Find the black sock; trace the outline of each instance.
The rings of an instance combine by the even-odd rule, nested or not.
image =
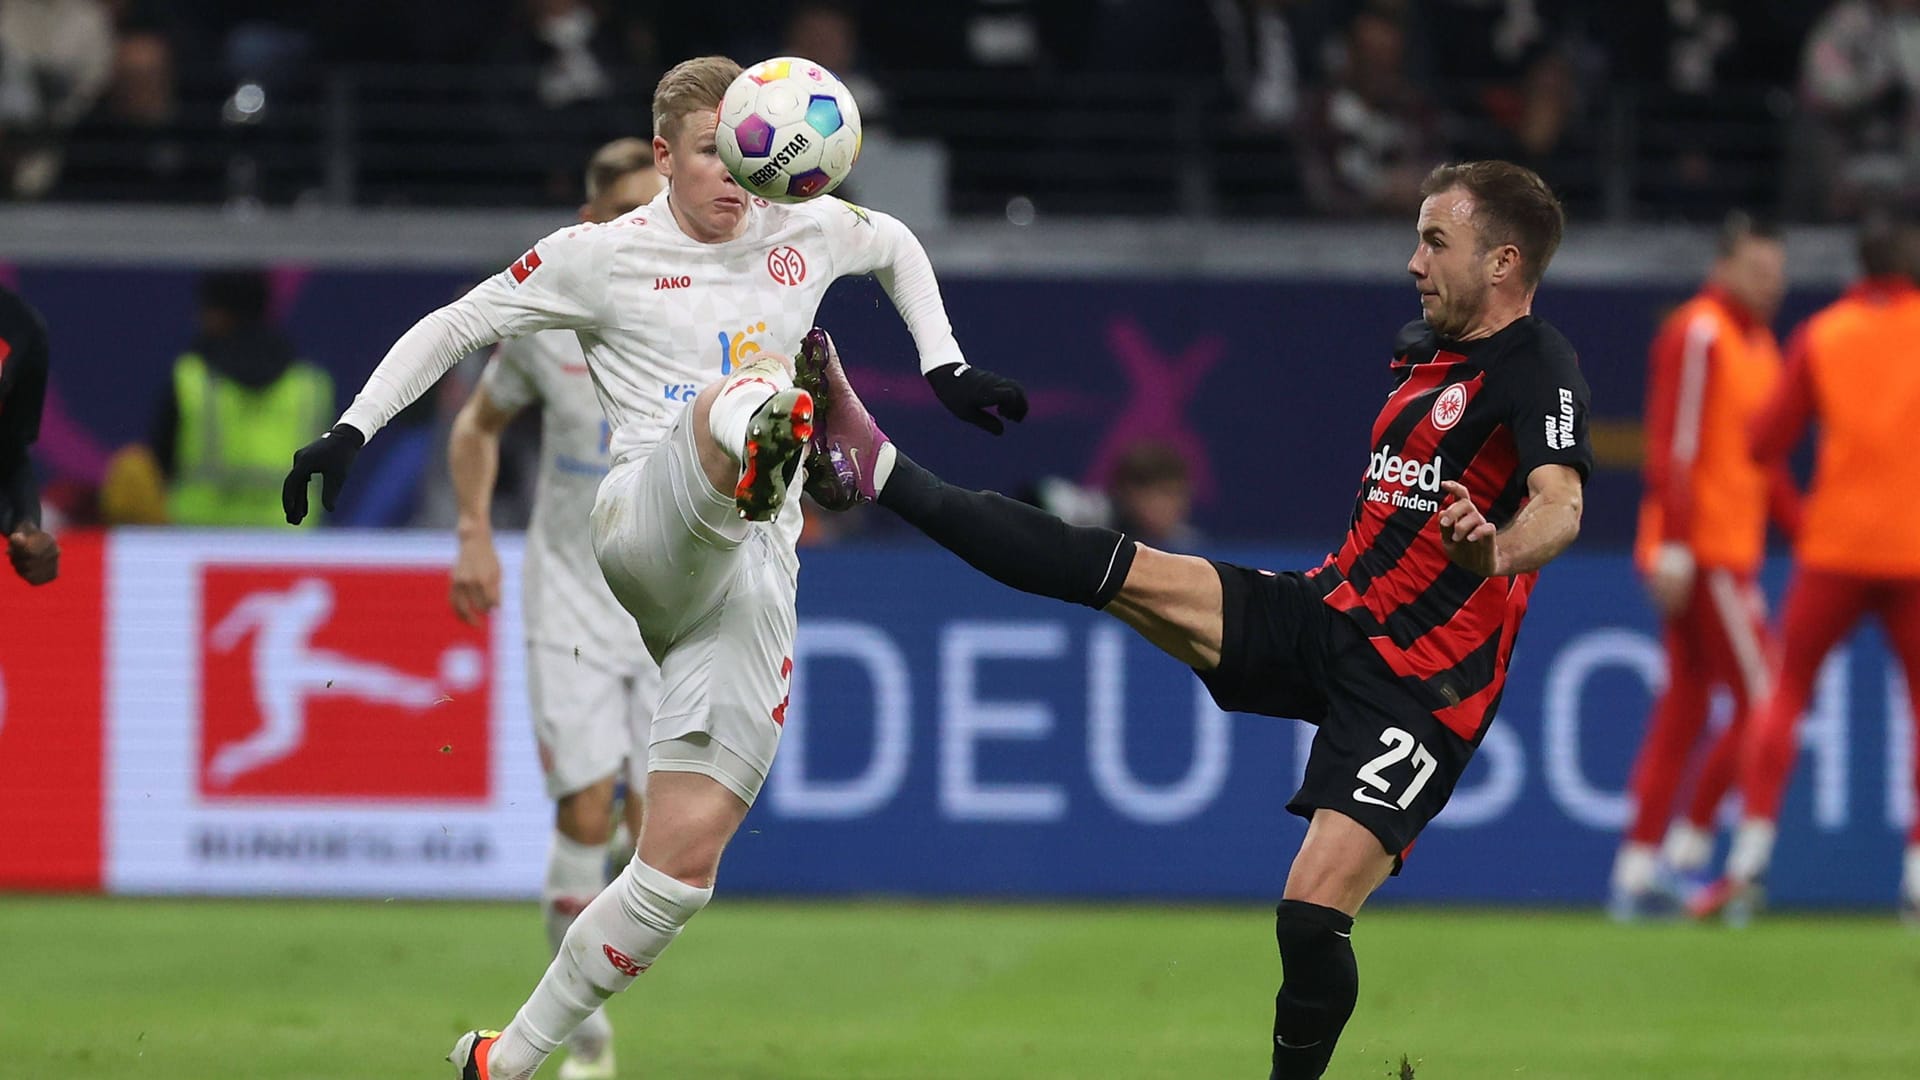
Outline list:
[[[1283,963],[1283,982],[1275,1000],[1274,1044],[1271,1080],[1313,1080],[1322,1076],[1333,1054],[1334,1046],[1357,1001],[1358,971],[1349,936],[1354,922],[1351,917],[1334,909],[1300,901],[1284,900],[1276,908],[1276,936]]]
[[[1039,509],[992,492],[966,490],[947,484],[896,449],[897,460],[876,501],[983,573],[1017,590],[1101,609],[1119,593],[1135,556],[1135,544],[1115,530],[1071,525]]]

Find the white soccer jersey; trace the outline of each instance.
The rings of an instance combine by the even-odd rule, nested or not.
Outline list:
[[[397,342],[341,419],[370,436],[425,390],[463,354],[500,339],[558,327],[576,331],[612,432],[611,456],[619,464],[650,450],[693,394],[756,352],[769,349],[791,355],[812,323],[825,289],[839,277],[875,272],[913,334],[923,371],[962,360],[924,249],[898,220],[827,196],[789,207],[753,199],[741,237],[710,245],[690,238],[675,223],[668,205],[670,188],[648,205],[610,223],[573,225],[547,236],[510,267],[420,322]],[[779,518],[789,542],[799,534],[799,500],[791,501]]]
[[[522,610],[527,639],[531,644],[578,650],[578,655],[610,671],[624,673],[651,664],[633,620],[612,596],[593,553],[588,526],[596,491],[609,466],[608,444],[609,430],[575,334],[557,329],[503,342],[487,363],[480,384],[494,404],[510,412],[539,404],[542,424],[540,470],[523,563]]]

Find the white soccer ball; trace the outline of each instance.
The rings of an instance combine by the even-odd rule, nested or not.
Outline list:
[[[749,67],[727,88],[718,110],[717,145],[721,159],[738,183],[749,191],[773,202],[797,203],[831,192],[849,175],[861,148],[861,121],[856,103],[844,84],[824,67],[801,57],[779,57]]]

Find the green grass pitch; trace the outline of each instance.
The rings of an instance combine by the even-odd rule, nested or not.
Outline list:
[[[1065,907],[730,901],[723,894],[657,968],[611,1005],[624,1077],[801,1080],[1265,1077],[1271,998],[1278,976],[1270,913],[1256,908]],[[1920,938],[1885,918],[1775,917],[1740,933],[1706,926],[1614,927],[1595,914],[1389,909],[1365,912],[1354,936],[1362,967],[1362,998],[1329,1077],[1398,1078],[1403,1054],[1420,1080],[1699,1078],[1862,1080],[1920,1076]],[[308,1080],[446,1079],[439,1057],[463,1028],[504,1025],[545,966],[537,914],[530,905],[0,898],[0,1075],[27,1080]]]

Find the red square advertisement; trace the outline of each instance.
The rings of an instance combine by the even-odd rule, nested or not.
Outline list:
[[[357,800],[484,800],[489,794],[492,660],[487,630],[462,624],[448,609],[445,569],[379,569],[334,566],[282,567],[209,566],[202,570],[199,792],[205,798],[333,798]]]
[[[96,889],[101,882],[103,779],[103,538],[98,534],[63,532],[58,537],[62,550],[59,576],[54,582],[36,588],[24,584],[0,561],[0,717],[0,888]]]

